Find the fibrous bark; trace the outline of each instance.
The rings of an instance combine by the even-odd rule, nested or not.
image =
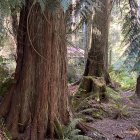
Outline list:
[[[110,0],[105,0],[101,2],[103,3],[102,4],[101,11],[96,11],[95,13],[92,30],[92,38],[91,47],[89,51],[88,56],[87,63],[85,69],[84,76],[91,76],[104,77],[106,84],[109,84],[111,81],[108,72],[108,41],[109,23],[109,14],[110,10],[109,4],[110,6]]]
[[[139,98],[140,98],[140,76],[138,76],[137,80],[136,89],[136,93]]]
[[[40,7],[38,3],[33,5],[33,1],[26,0],[26,5],[22,9],[20,15],[19,28],[17,38],[17,65],[16,69],[14,82],[10,89],[9,93],[3,102],[0,107],[0,117],[5,117],[6,126],[12,135],[13,139],[20,140],[24,139],[27,140],[43,140],[47,137],[53,139],[55,132],[54,128],[56,119],[57,119],[63,124],[67,123],[69,118],[69,114],[67,108],[67,87],[66,56],[65,33],[65,23],[63,10],[59,6],[52,12],[46,7],[43,15]]]
[[[101,94],[102,97],[102,94],[104,98],[106,98],[105,96],[106,88],[105,90],[105,85],[112,85],[111,82],[111,80],[108,71],[108,37],[109,27],[109,23],[110,17],[109,19],[111,1],[109,0],[105,0],[100,3],[102,3],[101,7],[101,11],[95,11],[95,15],[93,19],[91,37],[91,44],[90,49],[88,55],[86,66],[85,65],[84,77],[81,82],[82,83],[86,83],[81,85],[83,85],[82,89],[86,90],[86,93],[91,92],[95,93],[97,92]],[[94,82],[96,78],[98,79],[99,77],[103,79],[102,80],[100,84],[103,82],[104,83],[102,87],[104,87],[104,89],[102,92],[102,88],[95,82],[94,84]],[[93,80],[92,80],[87,77],[91,76]],[[97,91],[96,92],[96,87],[99,90]]]

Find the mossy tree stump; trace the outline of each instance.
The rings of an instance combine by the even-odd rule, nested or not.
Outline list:
[[[96,98],[97,96],[99,100],[105,100],[106,98],[106,86],[105,81],[103,77],[88,76],[84,76],[79,87],[79,90],[81,94],[88,94],[92,95],[91,94],[95,95]]]

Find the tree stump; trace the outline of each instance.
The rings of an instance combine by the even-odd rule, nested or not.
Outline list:
[[[94,94],[99,97],[99,100],[106,99],[106,86],[105,81],[103,77],[88,76],[84,76],[79,87],[79,91],[80,89],[83,94],[88,94],[90,93],[94,95]]]

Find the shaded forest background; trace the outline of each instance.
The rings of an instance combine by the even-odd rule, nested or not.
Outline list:
[[[136,0],[95,0],[97,1],[89,0],[45,0],[30,0],[32,1],[24,0],[10,0],[6,1],[0,1],[0,114],[2,135],[8,139],[22,140],[23,139],[30,140],[61,139],[69,139],[73,140],[78,139],[97,139],[101,140],[107,138],[102,134],[90,127],[93,125],[88,122],[96,122],[96,119],[110,118],[116,119],[120,119],[128,116],[127,108],[130,104],[125,105],[124,98],[131,98],[134,103],[140,95],[140,60],[139,62],[140,51],[139,46],[140,42],[139,38],[140,24],[140,1]],[[112,107],[114,112],[110,112]],[[108,109],[105,110],[106,104]],[[139,133],[139,128],[136,128]],[[122,136],[117,136],[122,138]]]

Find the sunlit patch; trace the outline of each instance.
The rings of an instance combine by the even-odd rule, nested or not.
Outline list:
[[[139,129],[135,127],[131,127],[130,130],[129,130],[124,133],[129,134],[136,136],[138,136],[140,139],[140,130]]]

